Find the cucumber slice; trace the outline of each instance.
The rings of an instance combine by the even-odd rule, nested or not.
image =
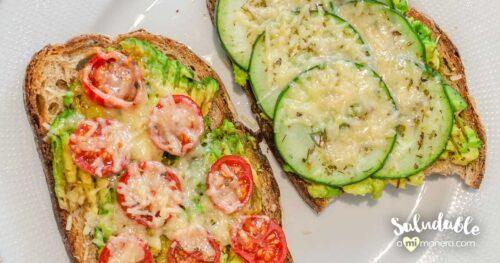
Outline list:
[[[418,61],[426,62],[425,47],[424,45],[406,18],[399,12],[380,2],[364,0],[366,1],[354,1],[340,6],[336,8],[336,12],[342,17],[352,24],[360,33],[367,44],[372,48],[374,52],[382,56],[393,55],[397,54],[406,58]]]
[[[444,90],[444,84],[439,76],[430,72],[414,63],[407,62],[399,73],[401,78],[407,79],[408,85],[394,85],[391,91],[394,96],[400,112],[400,118],[398,129],[398,136],[393,150],[386,162],[383,168],[375,173],[373,177],[384,178],[404,178],[418,173],[426,168],[439,158],[445,148],[450,137],[451,131],[453,124],[453,112],[446,94]]]
[[[293,10],[307,5],[316,6],[321,5],[328,9],[331,7],[330,0],[310,0],[278,1],[264,0],[260,1],[238,0],[218,0],[216,10],[216,25],[219,37],[224,48],[232,60],[241,68],[248,70],[253,45],[258,36],[263,32],[266,23],[273,20],[281,11],[288,10]]]
[[[248,60],[249,62],[252,48],[252,41],[253,35],[248,35],[248,30],[243,23],[235,23],[238,21],[238,17],[241,16],[240,20],[246,18],[242,9],[247,0],[218,0],[216,10],[216,27],[223,47],[234,62],[243,69],[248,69]]]
[[[376,1],[384,4],[388,6],[393,7],[393,4],[392,0],[376,0]]]
[[[332,4],[335,6],[340,6],[347,3],[352,2],[354,1],[352,0],[332,0]],[[393,1],[391,0],[373,0],[373,1],[379,2],[388,6],[393,7]]]
[[[440,79],[424,70],[425,56],[425,50],[424,46],[406,19],[398,12],[393,10],[382,4],[371,1],[356,1],[338,7],[337,12],[347,20],[351,22],[364,38],[365,42],[370,46],[373,58],[372,65],[384,80],[396,101],[400,114],[397,140],[394,149],[383,168],[373,176],[381,178],[403,178],[418,173],[433,163],[444,149],[448,140],[453,120],[451,109]]]
[[[360,36],[352,26],[340,17],[321,10],[311,11],[307,6],[295,12],[284,11],[273,21],[268,23],[265,28],[265,32],[259,37],[255,43],[249,70],[250,83],[259,105],[265,114],[272,120],[276,103],[280,93],[284,90],[290,81],[301,72],[311,67],[333,59],[343,59],[364,62],[369,60],[368,48],[364,43]]]
[[[333,186],[341,186],[354,183],[363,180],[381,168],[390,152],[395,141],[398,112],[385,84],[377,74],[367,67],[351,62],[341,60],[314,67],[298,76],[281,95],[277,104],[274,121],[275,143],[280,154],[284,160],[298,175],[312,181]]]

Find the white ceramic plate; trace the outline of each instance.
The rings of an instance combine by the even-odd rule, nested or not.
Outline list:
[[[281,199],[284,215],[284,227],[292,254],[296,262],[365,262],[369,261],[392,262],[468,262],[492,262],[497,260],[496,245],[500,236],[497,219],[500,214],[500,182],[496,179],[500,166],[500,121],[500,87],[500,15],[500,2],[488,0],[413,0],[413,5],[433,18],[451,37],[460,50],[465,64],[470,91],[475,98],[488,132],[488,154],[487,173],[480,191],[469,190],[456,178],[431,177],[423,187],[400,191],[386,190],[383,197],[376,203],[368,198],[343,197],[334,203],[321,215],[314,214],[301,200],[270,156],[281,190]],[[22,88],[25,68],[33,53],[49,43],[60,43],[73,36],[84,33],[97,32],[113,35],[141,27],[158,34],[163,34],[186,44],[213,66],[222,78],[243,121],[255,129],[255,122],[251,116],[247,100],[239,87],[233,84],[228,62],[220,47],[203,0],[108,1],[30,1],[0,0],[0,133],[0,158],[2,162],[0,172],[0,261],[11,262],[69,262],[53,216],[46,183],[22,102]],[[390,218],[396,216],[405,220],[417,212],[428,218],[435,218],[441,211],[451,218],[461,215],[472,216],[481,229],[481,234],[475,237],[476,246],[472,248],[419,248],[412,253],[396,245]],[[422,240],[461,240],[464,236],[432,232],[419,235]]]

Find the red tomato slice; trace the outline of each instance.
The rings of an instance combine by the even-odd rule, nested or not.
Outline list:
[[[249,216],[242,216],[231,230],[231,246],[235,252],[249,263],[259,262],[260,263],[282,263],[286,258],[288,250],[284,234],[280,226],[267,216],[261,215],[251,215]]]
[[[150,114],[149,131],[151,139],[158,148],[176,156],[182,156],[195,147],[202,135],[204,130],[204,123],[202,114],[198,105],[189,97],[182,95],[174,95],[162,98]]]
[[[130,108],[142,102],[145,98],[145,90],[143,77],[138,65],[125,55],[115,51],[109,51],[105,53],[98,53],[91,58],[86,66],[81,72],[80,79],[83,87],[88,97],[96,103],[105,107],[125,109]]]
[[[152,255],[146,243],[141,239],[133,235],[129,234],[121,234],[115,237],[111,237],[99,256],[98,263],[118,262],[123,263],[152,263]]]
[[[216,240],[208,234],[208,232],[203,228],[194,226],[186,229],[181,229],[174,234],[176,237],[172,243],[168,251],[168,263],[220,263],[220,247]]]
[[[80,122],[75,131],[69,138],[69,145],[73,159],[79,168],[86,172],[99,177],[107,176],[111,174],[120,172],[128,164],[130,156],[129,146],[128,146],[130,138],[129,134],[125,126],[117,121],[108,119],[99,118],[95,119],[90,119]]]
[[[242,209],[248,202],[253,192],[253,179],[251,166],[245,159],[240,156],[234,155],[228,155],[222,157],[212,165],[207,177],[207,182],[208,188],[206,194],[217,208],[228,214],[229,214]]]
[[[132,163],[128,168],[126,173],[120,178],[117,190],[117,198],[119,203],[129,218],[147,227],[156,228],[163,226],[173,215],[182,213],[181,207],[183,199],[181,185],[177,177],[174,172],[159,162],[153,161],[145,161],[138,163]]]

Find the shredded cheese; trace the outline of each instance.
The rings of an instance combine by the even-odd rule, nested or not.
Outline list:
[[[221,246],[230,245],[230,240],[229,231],[230,227],[233,222],[233,217],[228,215],[214,206],[206,194],[200,196],[197,190],[197,186],[206,183],[208,170],[211,164],[206,157],[206,151],[200,144],[198,146],[181,159],[173,168],[180,180],[183,187],[183,192],[185,196],[184,203],[184,207],[189,211],[194,211],[190,214],[190,218],[182,217],[173,218],[166,224],[166,234],[191,224],[197,224],[204,227],[210,233],[211,233]],[[196,212],[199,206],[203,207],[203,212]]]
[[[439,90],[441,84],[439,80],[427,77],[422,60],[417,51],[418,44],[402,27],[402,23],[396,23],[380,5],[364,2],[339,6],[338,13],[355,26],[370,47],[373,54],[373,60],[369,63],[381,76],[389,88],[400,113],[398,120],[398,134],[396,143],[383,168],[376,173],[383,175],[392,175],[395,171],[419,168],[412,158],[408,158],[409,154],[418,159],[430,153],[421,153],[427,149],[432,149],[432,140],[437,140],[440,136],[425,136],[421,128],[433,118],[436,125],[445,123],[435,116],[443,116],[439,112],[444,110],[438,100],[429,95],[434,90]],[[437,134],[429,130],[423,130],[430,134]],[[422,143],[425,138],[425,145]]]
[[[370,47],[373,54],[372,60],[366,62],[370,65],[379,73],[391,92],[400,112],[399,124],[409,129],[413,128],[416,120],[420,119],[423,110],[429,107],[429,100],[425,94],[425,90],[420,87],[422,83],[423,67],[419,63],[419,59],[410,46],[411,42],[405,35],[401,33],[402,29],[400,24],[392,22],[385,13],[373,9],[381,7],[362,2],[355,4],[349,4],[338,7],[339,14],[352,23],[361,34],[366,42]],[[398,71],[398,75],[393,73]]]
[[[380,80],[374,76],[372,71],[367,69],[358,69],[352,62],[338,61],[327,65],[320,70],[309,71],[301,77],[300,84],[296,82],[291,84],[291,89],[287,94],[283,103],[284,111],[284,117],[280,118],[284,127],[309,127],[311,131],[311,136],[316,146],[306,159],[315,167],[323,167],[323,169],[315,169],[311,174],[325,174],[325,167],[334,167],[335,172],[339,170],[346,174],[359,174],[369,169],[374,164],[367,161],[371,159],[370,156],[377,156],[387,148],[389,138],[394,136],[398,118],[398,113],[393,104],[380,86]],[[358,162],[365,159],[364,163]]]
[[[169,152],[177,156],[185,155],[187,151],[197,144],[202,133],[204,125],[202,117],[195,110],[192,106],[185,103],[175,103],[175,102],[172,96],[168,96],[160,99],[158,106],[154,108],[150,116],[149,128],[153,140],[158,147]]]
[[[241,203],[239,197],[241,194],[240,186],[239,186],[237,174],[230,168],[226,165],[224,163],[221,167],[221,171],[214,172],[208,176],[208,181],[209,187],[206,193],[213,201],[216,200],[218,206],[222,208],[225,212],[230,213],[234,212],[240,207]]]
[[[66,223],[66,225],[65,229],[68,231],[70,231],[72,229],[73,215],[71,214],[69,215],[68,215]]]
[[[122,233],[126,232],[131,233],[142,239],[153,249],[161,249],[161,241],[160,237],[163,235],[169,236],[178,230],[194,224],[201,226],[209,232],[222,247],[230,244],[230,239],[229,230],[234,221],[233,217],[226,214],[215,207],[206,195],[200,196],[197,192],[197,186],[206,182],[207,171],[210,165],[206,157],[206,151],[199,143],[194,149],[180,159],[172,169],[181,182],[183,199],[182,204],[187,213],[176,214],[169,219],[165,225],[157,228],[147,228],[128,218],[124,211],[118,203],[111,204],[109,208],[109,213],[105,215],[97,215],[97,209],[86,212],[85,218],[87,234],[91,233],[97,225],[104,225],[114,230],[113,233]],[[110,187],[118,189],[120,184],[112,177],[110,179]],[[198,206],[204,207],[202,212],[196,210]]]
[[[461,80],[463,78],[462,74],[456,74],[458,75],[454,75],[450,77],[450,80],[454,82],[457,81]]]
[[[107,246],[109,250],[110,254],[108,261],[110,263],[131,263],[142,262],[145,257],[144,249],[142,245],[137,238],[130,234],[122,234],[118,236],[111,237]]]
[[[214,257],[216,252],[212,246],[209,241],[209,236],[207,231],[202,227],[198,225],[191,225],[184,228],[178,230],[169,235],[169,239],[177,241],[180,245],[182,249],[188,252],[202,252],[203,258],[208,261]]]
[[[259,101],[263,106],[266,113],[273,112],[275,104],[281,92],[293,78],[303,71],[326,61],[337,59],[344,59],[356,61],[368,61],[370,57],[367,46],[363,44],[357,33],[346,23],[320,9],[311,11],[315,7],[307,5],[294,12],[288,11],[282,12],[275,20],[266,24],[265,28],[264,51],[263,58],[265,65],[263,71],[250,71],[258,75],[266,74],[266,83],[261,83],[263,91],[258,97]],[[252,76],[261,78],[261,76]]]
[[[224,12],[224,17],[220,18],[220,22],[223,28],[226,33],[221,34],[226,47],[230,47],[230,53],[238,56],[238,63],[246,68],[249,63],[253,45],[258,36],[263,32],[267,23],[273,20],[284,10],[294,10],[309,4],[313,4],[317,6],[321,5],[327,8],[329,7],[329,1],[319,0],[289,0],[285,1],[281,0],[228,0],[225,4],[227,9]]]
[[[103,151],[107,154],[98,154],[96,158],[90,166],[95,169],[95,175],[102,176],[103,169],[106,165],[104,158],[109,154],[113,162],[112,172],[115,173],[121,171],[124,164],[129,159],[129,154],[130,136],[128,131],[124,125],[116,121],[111,121],[102,118],[98,118],[94,120],[84,120],[79,125],[88,127],[88,130],[83,134],[77,135],[73,133],[70,137],[70,141],[75,145],[77,149],[86,152],[102,153]]]
[[[146,162],[142,172],[137,163],[130,164],[127,171],[130,176],[127,183],[120,182],[117,189],[118,193],[122,194],[125,198],[123,205],[127,207],[126,212],[136,217],[146,217],[151,219],[150,226],[156,228],[163,226],[169,217],[182,213],[183,209],[179,206],[183,201],[183,196],[181,191],[177,190],[173,190],[176,186],[175,181],[167,181],[164,176],[170,170],[162,164],[158,162]]]

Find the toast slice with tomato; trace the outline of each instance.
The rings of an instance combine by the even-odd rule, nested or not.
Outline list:
[[[310,207],[317,212],[321,211],[340,194],[371,195],[375,200],[379,197],[385,185],[390,184],[398,188],[404,188],[408,185],[421,185],[425,176],[433,174],[449,175],[458,175],[468,187],[478,189],[484,176],[486,153],[486,135],[473,98],[469,95],[464,68],[458,50],[447,35],[428,17],[407,5],[407,1],[382,0],[378,1],[351,1],[337,0],[324,4],[325,1],[284,1],[279,5],[271,6],[255,1],[207,0],[207,7],[222,44],[233,64],[236,82],[240,83],[252,102],[252,110],[260,126],[260,131],[283,168],[285,173],[299,194]],[[337,12],[336,5],[349,4],[355,6],[357,2],[368,5],[385,6],[378,9],[394,14],[391,19],[403,21],[403,27],[410,26],[412,34],[418,34],[417,42],[434,45],[431,54],[436,61],[428,61],[423,64],[435,64],[432,70],[442,76],[443,86],[449,86],[446,91],[450,101],[458,97],[459,110],[453,109],[454,119],[448,142],[441,155],[423,170],[417,166],[412,176],[406,177],[382,178],[370,177],[358,182],[353,181],[346,185],[339,184],[334,186],[312,180],[290,165],[279,150],[279,145],[285,138],[276,139],[273,124],[273,120],[265,109],[266,96],[258,86],[265,82],[257,75],[266,75],[271,64],[281,66],[285,61],[274,58],[282,53],[259,54],[269,43],[263,40],[264,28],[269,25],[282,25],[283,43],[296,43],[302,36],[290,40],[286,39],[288,31],[297,32],[303,31],[312,34],[307,28],[315,28],[320,32],[322,24],[303,26],[300,30],[296,28],[291,29],[291,24],[301,20],[306,21],[312,17],[317,17],[323,14],[319,9],[325,9],[324,16],[328,18],[323,26],[336,20],[337,28],[343,28],[355,35],[359,34],[355,24],[350,25],[351,21]],[[265,21],[264,23],[250,27],[253,31],[248,34],[236,25],[224,20],[220,16],[242,19],[241,14],[233,15],[240,9],[255,21]],[[255,60],[259,66],[261,57],[266,58],[272,57],[276,60],[266,62],[268,68],[262,69],[252,66]],[[244,39],[250,35],[256,36],[255,42],[248,46]],[[311,4],[309,16],[302,16],[306,4]],[[286,47],[289,53],[298,53],[296,48]],[[395,30],[394,37],[401,37],[401,32]],[[279,30],[274,29],[272,36],[280,35]],[[343,32],[331,32],[332,35],[343,35]],[[332,39],[330,43],[340,42],[337,39]],[[238,32],[233,35],[229,34],[231,30]],[[311,139],[317,147],[321,145],[315,141]],[[298,162],[307,158],[297,158]],[[288,23],[278,24],[281,20]],[[259,72],[252,76],[252,71]],[[222,39],[230,40],[229,44]],[[295,62],[300,61],[297,55]],[[321,46],[328,50],[327,45]],[[273,10],[263,10],[268,7]],[[303,57],[311,56],[307,53]],[[274,112],[278,112],[277,105]],[[250,22],[245,20],[246,25]],[[223,2],[224,6],[219,5]]]
[[[238,121],[228,94],[216,73],[186,46],[168,38],[138,30],[112,38],[103,35],[91,34],[78,36],[61,45],[49,45],[35,54],[27,68],[24,89],[24,102],[33,131],[51,196],[54,213],[68,254],[73,262],[105,262],[127,258],[133,262],[180,262],[186,258],[196,259],[200,262],[237,262],[241,260],[265,262],[292,262],[281,227],[281,211],[278,186],[252,132]]]

